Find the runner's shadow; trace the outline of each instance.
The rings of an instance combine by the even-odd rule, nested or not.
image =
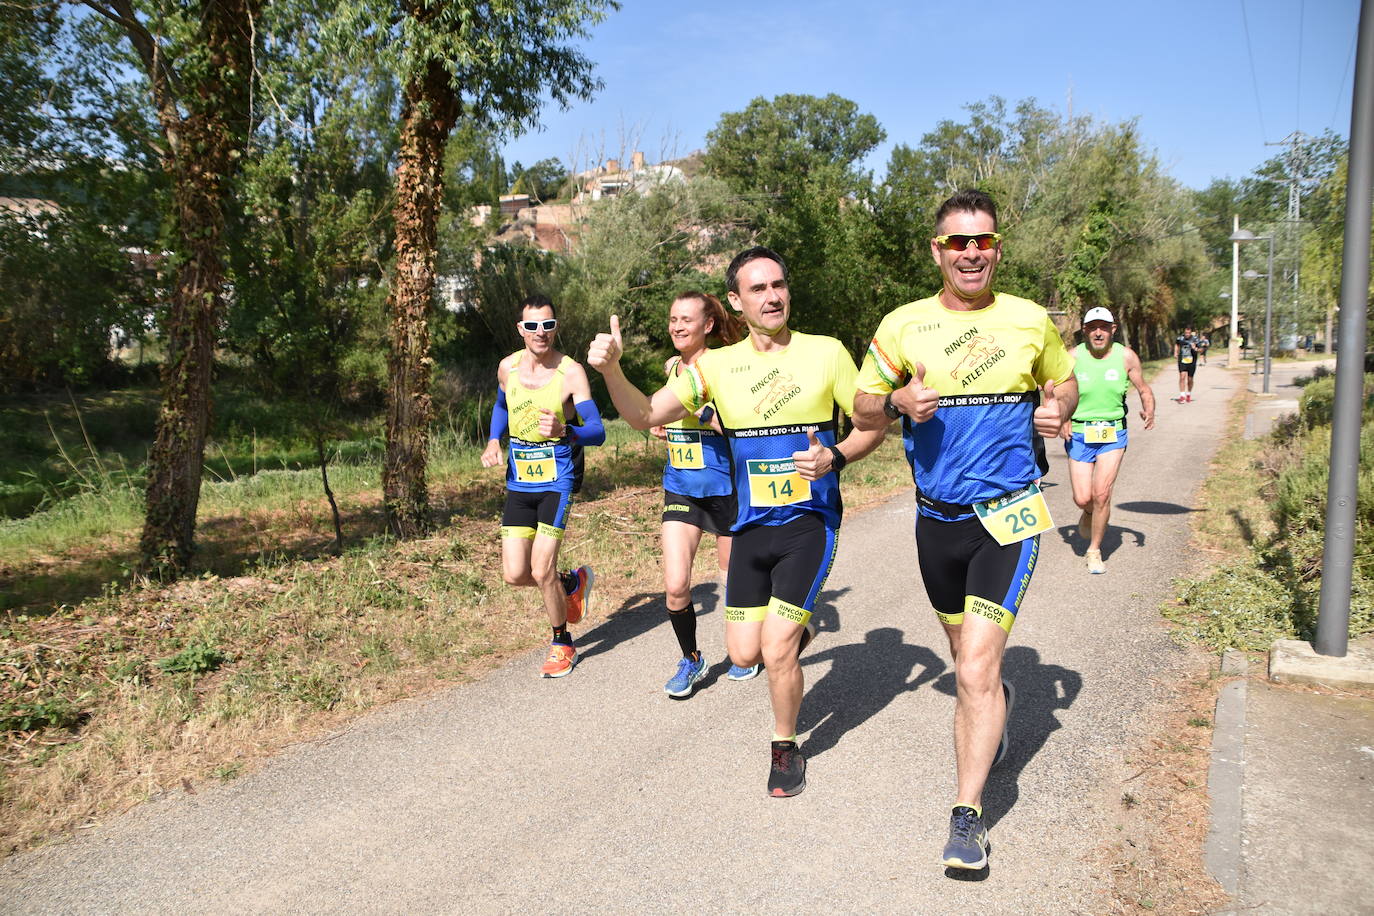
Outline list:
[[[1056,714],[1058,710],[1069,709],[1082,689],[1082,676],[1077,672],[1058,665],[1041,663],[1039,651],[1026,646],[1012,646],[1005,651],[1002,675],[1016,687],[1016,700],[1008,731],[1010,746],[1004,762],[990,773],[983,794],[985,822],[990,829],[1000,817],[1010,812],[1019,798],[1019,778],[1022,771],[1061,726]],[[953,690],[953,673],[939,678],[935,688],[947,693]]]
[[[606,652],[661,625],[667,625],[666,606],[662,592],[637,594],[631,597],[616,611],[591,630],[579,634],[572,626],[580,663],[587,658]],[[677,651],[675,642],[673,652]]]
[[[846,643],[802,657],[802,666],[831,662],[830,670],[807,689],[797,725],[798,732],[811,731],[802,748],[805,756],[812,758],[835,746],[844,735],[883,709],[902,693],[913,691],[938,677],[946,666],[945,662],[928,648],[904,643],[902,631],[884,626],[867,632],[863,643]],[[908,676],[918,665],[921,670],[914,678]]]
[[[1123,546],[1127,534],[1133,539],[1136,547],[1144,547],[1146,540],[1144,532],[1109,523],[1100,547],[1104,561]],[[1069,546],[1075,555],[1081,557],[1085,556],[1088,543],[1078,536],[1076,524],[1057,528],[1064,543]]]
[[[833,633],[841,631],[840,620],[836,602],[850,591],[849,587],[820,592],[813,606],[812,620],[816,625],[817,633]]]
[[[1203,511],[1204,510],[1167,502],[1143,500],[1124,502],[1112,507],[1118,510],[1130,511],[1145,514],[1172,515],[1186,514]]]

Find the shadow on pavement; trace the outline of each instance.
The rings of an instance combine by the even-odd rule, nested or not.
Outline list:
[[[1019,774],[1046,743],[1053,732],[1061,727],[1056,715],[1056,710],[1069,709],[1082,689],[1082,678],[1079,673],[1061,666],[1041,663],[1039,651],[1027,646],[1012,646],[1006,650],[1003,661],[1003,676],[1016,687],[1016,700],[1008,731],[1010,746],[1003,763],[990,773],[983,792],[984,822],[990,829],[1000,817],[1011,811],[1019,797]],[[955,675],[951,671],[939,677],[934,686],[937,691],[955,696]]]
[[[1101,544],[1101,552],[1104,560],[1108,559],[1123,545],[1126,534],[1133,538],[1137,547],[1144,547],[1146,540],[1145,534],[1140,531],[1109,523]],[[1069,546],[1076,556],[1084,557],[1089,543],[1078,536],[1076,525],[1060,526],[1057,531],[1065,545]]]
[[[834,747],[844,735],[883,709],[897,697],[937,678],[946,666],[945,662],[928,648],[904,643],[902,631],[890,626],[870,630],[862,643],[845,643],[802,657],[802,666],[831,662],[830,670],[806,690],[797,726],[799,732],[810,731],[802,750],[808,758],[813,758]],[[908,676],[916,668],[920,669],[914,677]]]
[[[1141,514],[1173,515],[1199,512],[1204,510],[1172,503],[1155,501],[1131,501],[1115,505],[1113,509],[1143,513]]]

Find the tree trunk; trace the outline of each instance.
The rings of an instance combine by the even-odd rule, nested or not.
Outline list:
[[[445,145],[458,116],[459,101],[444,67],[433,61],[423,75],[408,82],[402,109],[395,214],[396,267],[388,300],[391,322],[391,341],[385,459],[383,470],[384,505],[389,528],[400,539],[421,535],[427,527],[426,469],[432,408],[430,389],[431,370],[429,317],[434,287],[438,212],[442,201],[442,173]]]
[[[177,256],[176,280],[165,328],[167,355],[162,371],[163,397],[149,460],[146,516],[140,544],[143,572],[160,576],[177,575],[185,571],[191,560],[210,404],[210,386],[215,335],[223,303],[225,209],[230,200],[230,182],[247,139],[252,61],[252,24],[262,0],[220,0],[206,4],[201,20],[208,65],[202,78],[183,87],[180,99],[173,98],[160,58],[148,54],[150,77],[166,145],[163,166],[172,178]],[[133,35],[136,48],[141,36]]]

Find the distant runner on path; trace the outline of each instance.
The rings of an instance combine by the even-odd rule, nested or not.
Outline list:
[[[1141,418],[1147,431],[1155,424],[1155,397],[1143,377],[1140,359],[1131,348],[1113,341],[1116,325],[1109,309],[1094,306],[1083,317],[1084,342],[1074,350],[1074,372],[1079,391],[1079,401],[1067,433],[1065,447],[1069,460],[1069,470],[1074,502],[1082,511],[1076,531],[1088,544],[1086,560],[1089,573],[1100,574],[1107,572],[1100,552],[1110,513],[1112,492],[1127,446],[1126,395],[1129,384],[1135,387],[1141,399]]]
[[[587,565],[563,574],[556,568],[572,497],[581,487],[582,447],[604,443],[605,433],[583,366],[552,347],[557,325],[554,305],[546,296],[534,295],[523,301],[518,329],[526,347],[502,360],[497,371],[498,395],[493,409],[489,441],[480,458],[484,468],[502,464],[500,437],[509,430],[510,438],[507,466],[507,495],[501,526],[503,577],[508,585],[538,588],[553,631],[550,651],[541,669],[542,677],[557,678],[570,674],[578,659],[568,625],[578,623],[589,608],[594,575]]]
[[[1199,339],[1190,325],[1185,327],[1183,333],[1176,338],[1174,349],[1179,375],[1179,393],[1176,399],[1179,403],[1188,403],[1192,401],[1192,394],[1201,346]]]
[[[731,549],[730,532],[737,512],[728,448],[713,406],[709,405],[669,425],[651,427],[651,432],[668,444],[663,480],[665,505],[662,517],[661,532],[667,614],[683,656],[664,688],[669,697],[689,698],[709,667],[696,642],[696,615],[691,595],[692,568],[704,530],[716,536],[716,553],[723,586]],[[664,369],[670,380],[690,370],[712,340],[719,344],[735,344],[740,338],[739,322],[728,314],[715,296],[694,290],[678,294],[669,309],[668,332],[677,354],[668,360]],[[744,668],[733,664],[727,676],[733,680],[746,680],[758,674],[758,665]]]
[[[610,333],[599,334],[591,345],[588,363],[602,372],[616,408],[632,427],[642,429],[677,421],[713,402],[731,452],[737,505],[726,593],[726,645],[735,666],[766,665],[774,721],[767,792],[774,797],[794,796],[804,789],[806,762],[796,743],[796,724],[804,687],[799,654],[815,633],[812,610],[834,560],[842,511],[838,474],[847,462],[860,459],[879,445],[884,432],[854,432],[839,442],[838,409],[851,414],[857,368],[842,344],[833,338],[795,332],[789,329],[790,296],[782,257],[762,246],[737,254],[726,273],[729,302],[748,324],[749,336],[735,345],[709,351],[650,397],[627,381],[618,362],[623,351],[618,319],[612,316]]]
[[[988,843],[981,797],[990,768],[1006,755],[1006,723],[1015,698],[1013,686],[1001,677],[1003,651],[1039,556],[1039,533],[1053,526],[1037,481],[1043,474],[1036,460],[1035,434],[1056,438],[1078,400],[1069,354],[1045,309],[1031,301],[991,291],[1002,252],[995,202],[982,191],[960,191],[939,207],[930,251],[943,276],[943,289],[934,296],[899,307],[882,319],[864,360],[855,401],[855,426],[876,430],[901,417],[908,459],[912,462],[917,501],[916,548],[925,589],[948,637],[956,675],[955,737],[957,789],[942,861],[948,867],[977,870],[987,866]]]

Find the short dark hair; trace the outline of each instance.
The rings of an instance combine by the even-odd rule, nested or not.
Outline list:
[[[943,202],[937,210],[935,224],[937,233],[942,222],[950,213],[961,212],[977,213],[982,212],[988,214],[994,222],[994,231],[998,230],[998,217],[996,205],[992,197],[985,192],[975,189],[966,189],[958,191]]]
[[[520,313],[527,309],[535,309],[548,308],[556,318],[556,310],[554,304],[548,296],[536,293],[527,297],[522,302],[520,308]]]
[[[758,259],[768,259],[777,263],[782,271],[783,279],[787,279],[787,267],[781,256],[774,251],[764,246],[755,246],[736,255],[727,268],[726,277],[727,289],[731,292],[738,294],[738,272],[745,264]]]

